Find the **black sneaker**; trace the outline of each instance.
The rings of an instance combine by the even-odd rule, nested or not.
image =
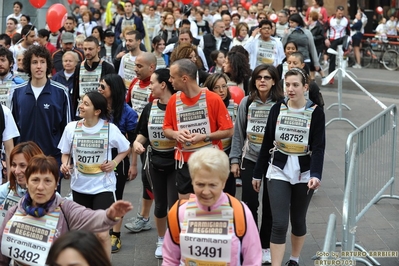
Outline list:
[[[120,251],[121,247],[121,242],[120,238],[116,237],[118,236],[112,235],[111,236],[111,251],[112,253],[116,253]]]
[[[299,266],[299,264],[295,261],[291,260],[287,262],[286,265],[289,266]]]

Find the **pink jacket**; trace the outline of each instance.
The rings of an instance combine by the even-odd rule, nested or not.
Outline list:
[[[241,265],[250,266],[258,266],[262,265],[262,249],[258,230],[251,213],[248,207],[244,204],[246,220],[246,233],[243,238],[240,247],[240,239],[233,235],[231,258],[230,266],[236,266]],[[163,266],[169,266],[183,265],[180,259],[181,257],[180,246],[175,244],[172,240],[168,229],[165,235],[163,246]],[[226,194],[222,193],[218,201],[211,208],[213,209],[218,207],[229,200]],[[179,207],[179,221],[184,221],[184,213],[186,209],[187,203],[185,203]],[[196,202],[199,208],[207,211],[208,207],[201,205],[196,198]],[[240,263],[240,252],[243,256],[243,264]]]
[[[107,218],[105,210],[93,210],[85,207],[73,201],[64,199],[60,195],[56,194],[56,199],[48,212],[51,212],[62,203],[59,219],[57,226],[58,234],[55,234],[54,241],[63,234],[71,230],[87,230],[95,233],[107,231],[114,226],[117,222],[114,221]],[[7,223],[12,217],[16,211],[16,208],[24,214],[26,213],[22,206],[22,198],[17,205],[8,210],[5,218],[0,228],[0,241],[2,238],[4,229]],[[0,254],[0,265],[9,265],[10,258]]]

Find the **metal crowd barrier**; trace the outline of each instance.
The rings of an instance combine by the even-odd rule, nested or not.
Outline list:
[[[336,242],[336,226],[335,215],[331,214],[327,229],[323,250],[320,256],[314,256],[313,259],[342,259],[355,260],[370,266],[375,265],[381,265],[364,248],[355,243],[355,237],[357,224],[360,219],[370,208],[374,204],[385,198],[395,199],[399,200],[399,196],[394,194],[395,171],[396,163],[397,133],[397,109],[395,105],[391,105],[379,114],[363,125],[354,131],[348,136],[345,155],[345,188],[343,204],[342,221],[342,242]],[[340,256],[333,256],[337,246],[341,246],[341,254],[346,253],[351,255],[344,258]],[[383,193],[389,189],[389,194]],[[354,252],[356,248],[360,252]]]

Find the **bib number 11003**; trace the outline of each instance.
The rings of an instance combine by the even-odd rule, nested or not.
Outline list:
[[[190,245],[189,247],[190,255],[194,255],[198,257],[204,256],[205,257],[213,258],[218,257],[216,258],[221,258],[222,254],[222,250],[221,248],[209,247],[194,246]]]
[[[34,253],[30,251],[22,250],[22,252],[19,248],[15,248],[9,247],[9,257],[12,258],[17,259],[15,260],[21,259],[28,262],[37,263],[40,256],[38,253]]]

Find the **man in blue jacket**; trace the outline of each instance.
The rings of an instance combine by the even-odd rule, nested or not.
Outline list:
[[[57,147],[66,125],[71,120],[69,100],[66,87],[59,83],[48,78],[52,68],[51,56],[49,52],[45,47],[39,46],[31,46],[25,53],[23,64],[24,71],[30,76],[30,80],[26,83],[21,84],[16,86],[13,94],[11,106],[13,115],[18,128],[21,133],[18,142],[33,141],[42,149],[45,154],[53,156],[60,163],[61,155],[60,151]]]

